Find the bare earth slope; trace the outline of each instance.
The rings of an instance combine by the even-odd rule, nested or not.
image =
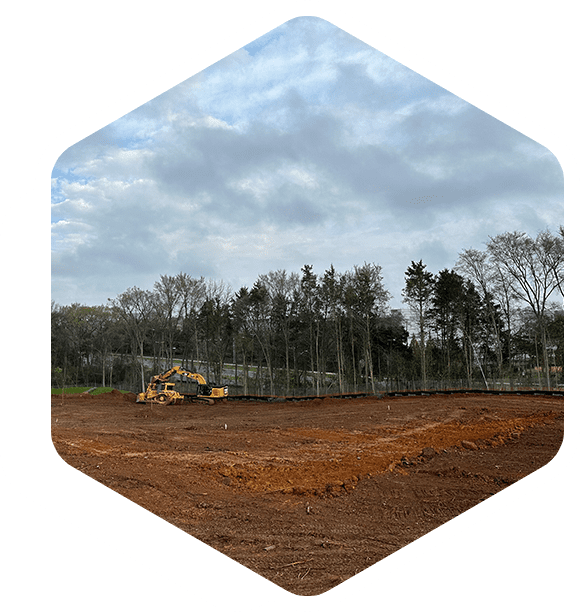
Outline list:
[[[52,397],[52,437],[58,453],[69,464],[291,592],[302,595],[314,595],[326,591],[547,463],[557,452],[563,438],[563,398],[537,395],[442,395],[353,399],[326,399],[277,403],[230,401],[208,406],[197,404],[165,407],[135,404],[135,395],[116,392],[95,396]]]

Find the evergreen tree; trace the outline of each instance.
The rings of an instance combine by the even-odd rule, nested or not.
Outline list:
[[[434,290],[435,280],[434,275],[426,270],[426,266],[421,260],[417,263],[412,261],[411,266],[408,267],[405,273],[406,280],[403,295],[403,301],[409,305],[416,319],[419,329],[419,347],[421,366],[421,376],[424,388],[427,383],[426,344],[427,318],[427,314],[429,310]]]

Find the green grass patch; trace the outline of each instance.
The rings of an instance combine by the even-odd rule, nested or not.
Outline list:
[[[64,390],[61,388],[51,388],[51,394],[60,395],[64,392],[64,394],[79,394],[89,390],[92,387],[65,387]]]
[[[113,389],[112,387],[99,387],[91,391],[91,395],[97,395],[103,393],[108,393],[114,390]],[[127,391],[124,391],[120,390],[121,393],[127,393]]]

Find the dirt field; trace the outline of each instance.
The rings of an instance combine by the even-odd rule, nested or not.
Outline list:
[[[52,397],[52,437],[58,453],[69,464],[287,590],[299,595],[316,595],[331,588],[546,464],[557,452],[563,438],[563,398],[537,395],[441,395],[270,403],[242,401],[162,407],[134,403],[135,395],[114,392],[97,396],[78,396]]]

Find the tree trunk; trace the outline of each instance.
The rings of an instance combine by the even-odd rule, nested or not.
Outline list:
[[[140,350],[141,370],[141,374],[142,392],[145,392],[145,388],[144,367],[144,350],[143,341],[141,341],[140,344]]]
[[[551,391],[551,386],[550,367],[547,346],[547,339],[545,322],[542,317],[541,324],[542,337],[543,359],[546,379],[547,389]]]
[[[339,385],[339,389],[340,393],[343,393],[342,368],[342,350],[340,336],[340,321],[335,321],[336,342],[337,364],[337,372]]]

